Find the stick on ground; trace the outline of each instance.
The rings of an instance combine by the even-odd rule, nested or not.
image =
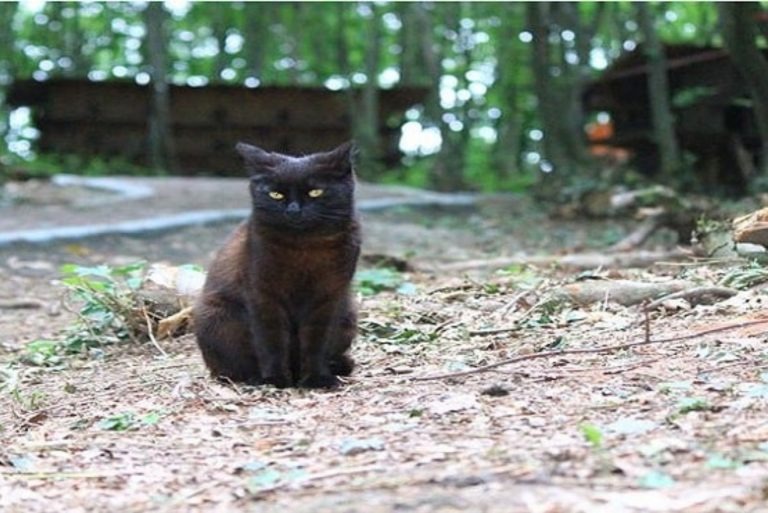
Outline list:
[[[431,376],[413,377],[412,381],[428,381],[459,377],[485,372],[503,366],[524,361],[568,355],[608,353],[643,346],[688,340],[707,335],[761,324],[768,324],[768,319],[749,321],[718,327],[692,334],[656,340],[647,340],[594,348],[551,351],[523,355],[503,360],[469,370]]]

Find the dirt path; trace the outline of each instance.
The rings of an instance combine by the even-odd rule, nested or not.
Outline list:
[[[575,277],[556,269],[513,269],[474,276],[408,273],[401,277],[416,286],[414,295],[387,292],[361,297],[360,338],[355,350],[359,368],[342,389],[332,392],[227,388],[208,380],[190,336],[160,342],[166,356],[149,344],[112,346],[86,357],[72,357],[51,368],[15,364],[0,368],[5,386],[0,391],[0,509],[4,512],[93,511],[438,512],[461,511],[512,512],[664,512],[767,511],[768,457],[766,326],[756,326],[617,352],[543,358],[459,378],[424,381],[420,378],[552,349],[592,348],[645,338],[638,310],[606,303],[585,307],[543,304],[546,289]],[[402,256],[416,262],[434,262],[605,246],[622,235],[622,228],[606,223],[555,223],[521,198],[488,198],[476,210],[403,209],[365,215],[366,252]],[[53,284],[60,263],[122,263],[141,260],[205,264],[232,224],[189,228],[149,238],[109,237],[47,247],[17,246],[0,250],[0,300],[22,295],[40,303],[32,310],[0,310],[0,361],[13,362],[25,341],[52,336],[73,317],[59,305],[60,288]],[[760,318],[763,293],[752,290],[721,304],[663,311],[652,315],[651,334],[657,339],[704,330],[739,319]],[[681,276],[696,281],[714,281],[723,269],[664,266],[648,271],[615,271],[600,277],[658,280]],[[490,333],[487,329],[512,326],[516,321],[520,329]]]

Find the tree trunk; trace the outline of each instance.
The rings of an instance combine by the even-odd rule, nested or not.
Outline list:
[[[440,190],[456,190],[464,188],[464,167],[468,127],[458,132],[453,132],[443,120],[444,111],[440,103],[440,85],[442,73],[443,50],[435,42],[433,35],[436,23],[435,10],[438,6],[434,4],[428,5],[419,2],[417,11],[419,29],[421,58],[429,80],[430,92],[425,102],[423,125],[440,128],[442,143],[430,171],[429,181],[430,187]],[[461,5],[453,3],[438,4],[445,16],[444,25],[455,31],[459,25]]]
[[[4,141],[9,127],[9,110],[5,104],[6,88],[10,86],[16,74],[16,68],[15,63],[16,53],[14,49],[14,35],[11,30],[2,30],[0,33],[0,141]],[[16,13],[18,4],[17,2],[10,2],[6,3],[0,3],[0,19],[6,20],[8,28],[12,25],[12,21]],[[3,168],[3,162],[0,158],[0,195],[2,195],[2,186],[7,178]],[[4,143],[0,145],[0,157],[7,152],[7,145]]]
[[[228,67],[228,57],[225,51],[227,35],[227,29],[229,28],[228,17],[229,10],[221,8],[221,6],[209,5],[213,8],[210,12],[211,18],[211,27],[213,35],[217,42],[217,47],[218,51],[214,60],[213,81],[222,81],[222,72]]]
[[[661,181],[669,184],[674,182],[675,176],[681,169],[681,157],[676,135],[670,101],[670,93],[667,74],[665,53],[654,24],[654,18],[649,3],[636,3],[639,24],[644,40],[644,52],[648,61],[648,95],[651,108],[651,114],[653,129],[653,138],[659,152],[659,166],[658,175]]]
[[[605,11],[606,3],[597,3],[591,23],[584,21],[579,2],[563,2],[557,4],[562,26],[569,28],[574,33],[574,48],[570,52],[562,42],[564,60],[563,87],[562,96],[564,100],[564,104],[560,110],[564,113],[564,122],[560,126],[565,130],[560,137],[564,142],[568,158],[572,162],[586,165],[588,160],[585,131],[586,118],[582,98],[585,87],[592,77],[592,70],[590,64],[591,41],[597,32]],[[571,62],[565,57],[571,55],[572,51],[579,62]]]
[[[560,108],[561,102],[550,71],[551,64],[549,38],[551,23],[549,2],[530,2],[525,4],[527,8],[527,22],[533,38],[532,45],[533,58],[532,69],[537,98],[537,107],[544,134],[543,142],[544,158],[552,168],[541,168],[556,173],[557,180],[549,180],[553,187],[557,186],[551,182],[561,182],[566,174],[571,170],[572,163],[568,160],[562,135],[561,125],[564,117]]]
[[[761,142],[760,170],[763,175],[768,175],[768,62],[758,47],[756,42],[757,32],[755,17],[760,8],[759,4],[750,2],[746,3],[717,3],[725,45],[729,52],[732,61],[747,85],[753,101],[753,110]]]
[[[69,77],[84,77],[88,71],[88,63],[83,54],[84,36],[80,21],[80,6],[78,2],[57,2],[53,4],[55,8],[52,13],[51,18],[61,23],[62,28],[61,33],[61,50],[63,55],[71,59],[71,64],[69,68],[63,70],[62,75]],[[74,14],[70,17],[63,16],[64,9],[71,9]]]
[[[376,4],[370,3],[372,14],[366,25],[365,38],[364,71],[367,79],[360,93],[360,107],[358,116],[353,116],[356,122],[355,134],[360,150],[360,166],[363,173],[369,177],[375,177],[381,166],[381,143],[379,135],[379,94],[378,77],[381,53],[381,23]]]
[[[418,85],[422,85],[429,82],[429,78],[425,76],[423,59],[420,50],[420,39],[418,14],[417,10],[421,8],[418,3],[412,2],[401,2],[396,4],[402,25],[400,32],[400,41],[401,49],[399,66],[400,70],[400,83],[407,86]]]
[[[498,61],[496,71],[497,75],[495,82],[499,92],[501,111],[501,117],[496,121],[497,137],[493,150],[494,166],[500,177],[509,177],[519,170],[521,143],[521,133],[523,129],[523,124],[521,110],[518,104],[519,91],[516,76],[516,68],[520,63],[514,51],[514,43],[520,31],[520,27],[512,21],[520,18],[514,15],[519,13],[518,8],[521,4],[509,3],[499,4],[505,10],[497,40],[497,46]]]
[[[150,68],[151,80],[150,84],[152,92],[148,124],[148,135],[149,149],[148,160],[152,168],[160,170],[173,170],[175,166],[170,114],[170,91],[167,79],[167,39],[165,31],[165,22],[167,18],[167,14],[161,2],[150,2],[144,12],[147,32],[146,39],[146,51]]]
[[[272,6],[266,3],[246,2],[244,5],[244,26],[245,46],[244,51],[246,62],[246,76],[251,77],[263,82],[264,60],[266,43],[269,39],[268,28],[268,15]]]

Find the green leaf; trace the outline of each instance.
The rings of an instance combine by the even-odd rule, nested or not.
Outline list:
[[[128,412],[114,415],[101,420],[97,425],[100,429],[111,431],[126,431],[130,429],[134,429],[136,426],[136,420],[133,413]]]
[[[741,463],[735,460],[726,457],[720,454],[712,454],[707,461],[706,466],[711,469],[732,469],[740,467]]]
[[[600,449],[602,446],[604,437],[602,431],[596,426],[592,424],[588,423],[583,423],[580,427],[582,434],[588,443],[595,449]]]
[[[696,411],[707,411],[713,409],[706,399],[702,398],[691,397],[687,397],[681,399],[678,403],[678,414],[685,414]]]
[[[675,480],[667,474],[659,471],[652,471],[641,478],[640,482],[640,486],[653,489],[667,488],[675,484]]]
[[[142,416],[141,420],[142,424],[149,426],[157,424],[161,418],[161,414],[157,412],[151,412]]]
[[[417,289],[415,285],[409,282],[405,281],[401,273],[393,269],[387,268],[375,268],[358,271],[355,277],[355,284],[358,290],[364,295],[373,295],[385,291],[393,291],[405,295],[412,295],[416,293]]]
[[[61,363],[62,344],[60,342],[46,339],[39,339],[28,343],[24,348],[25,352],[23,360],[32,365],[41,366],[51,366]]]
[[[249,492],[253,494],[257,494],[266,489],[272,488],[274,486],[283,478],[283,473],[273,468],[267,468],[260,471],[248,479],[246,483],[246,486]]]

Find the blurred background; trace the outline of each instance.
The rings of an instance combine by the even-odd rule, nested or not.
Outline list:
[[[31,0],[0,3],[0,168],[2,179],[21,179],[63,172],[81,174],[152,174],[238,176],[241,170],[233,146],[240,139],[277,151],[300,153],[326,149],[354,136],[361,148],[360,176],[365,180],[449,190],[531,191],[550,196],[567,189],[650,180],[690,192],[741,195],[765,189],[768,164],[768,11],[763,3],[664,2],[658,3],[537,2],[533,3],[433,2],[256,3],[242,2],[49,2]]]

